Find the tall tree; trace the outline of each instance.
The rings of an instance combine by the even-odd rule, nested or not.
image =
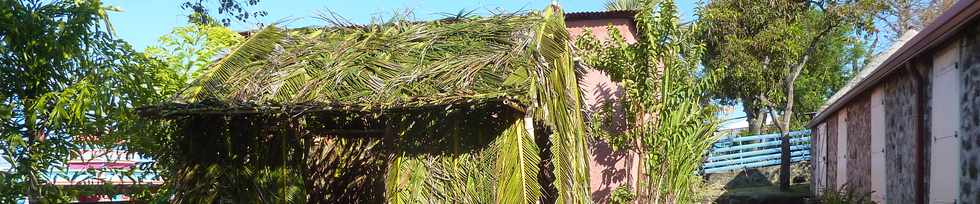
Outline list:
[[[843,73],[842,69],[845,63],[839,61],[842,51],[859,44],[847,44],[853,42],[855,33],[872,29],[872,16],[881,8],[877,2],[868,0],[852,1],[848,0],[808,1],[789,0],[771,1],[716,0],[709,3],[699,19],[704,29],[702,35],[708,43],[708,54],[704,59],[709,75],[716,75],[722,79],[716,94],[724,101],[739,101],[746,105],[746,113],[751,117],[758,117],[763,113],[768,113],[782,134],[780,189],[785,190],[789,188],[789,141],[788,134],[794,122],[794,116],[803,116],[798,108],[800,100],[818,100],[810,104],[819,104],[839,86],[843,78],[832,75]],[[825,76],[834,79],[828,84],[819,83],[797,86],[798,81],[820,82]],[[801,98],[800,90],[815,91],[820,97]]]
[[[78,155],[79,147],[91,145],[109,145],[124,141],[125,135],[129,133],[127,122],[135,119],[132,107],[154,103],[156,95],[153,72],[143,56],[133,51],[129,45],[113,37],[106,13],[113,10],[97,0],[51,1],[28,0],[16,1],[0,1],[0,60],[0,116],[1,152],[6,160],[13,164],[13,170],[9,173],[0,173],[0,192],[0,199],[6,202],[26,196],[42,202],[69,202],[70,193],[47,184],[43,174],[65,163],[70,155]],[[96,136],[98,140],[80,140],[78,136]]]
[[[160,37],[157,44],[149,47],[144,51],[145,55],[152,60],[156,90],[155,98],[171,99],[194,79],[207,70],[220,57],[228,53],[231,48],[243,42],[245,37],[225,27],[215,24],[207,25],[192,24],[174,28],[170,33]],[[139,166],[140,170],[156,173],[167,180],[174,178],[173,163],[176,158],[172,154],[172,148],[175,143],[171,124],[165,121],[145,120],[140,120],[130,124],[142,131],[128,135],[126,146],[131,152],[138,153],[154,158],[154,162],[147,165]],[[145,201],[154,200],[166,202],[173,193],[173,184],[165,183],[159,190],[139,192],[133,196],[136,200],[141,200]]]

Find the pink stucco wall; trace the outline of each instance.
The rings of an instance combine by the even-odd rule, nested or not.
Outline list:
[[[608,19],[595,19],[573,20],[567,20],[566,25],[569,32],[573,39],[575,39],[583,34],[587,30],[591,31],[596,38],[601,41],[608,41],[610,38],[608,30],[608,25],[613,25],[628,43],[636,43],[636,30],[634,20],[627,18],[610,18]]]
[[[638,171],[637,153],[629,151],[613,151],[609,145],[600,141],[590,144],[590,176],[593,201],[599,203],[607,203],[612,191],[622,185],[628,185],[635,189],[637,184],[636,180]],[[605,74],[596,70],[588,69],[582,79],[580,85],[585,97],[587,109],[589,114],[601,109],[605,103],[612,105],[613,114],[622,113],[620,107],[615,107],[616,103],[612,103],[620,97],[623,90]],[[604,19],[570,19],[565,21],[572,38],[576,39],[588,30],[600,41],[609,41],[608,25],[613,25],[629,44],[636,42],[635,31],[635,24],[631,18],[606,18]],[[612,121],[613,124],[604,124],[609,130],[622,131],[622,121]]]

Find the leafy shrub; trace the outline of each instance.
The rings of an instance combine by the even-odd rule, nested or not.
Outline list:
[[[619,204],[632,203],[634,200],[636,196],[632,188],[628,185],[622,185],[618,187],[613,191],[612,191],[609,203],[612,204]]]

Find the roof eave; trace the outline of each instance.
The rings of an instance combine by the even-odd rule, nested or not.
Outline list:
[[[846,105],[852,99],[858,96],[864,92],[876,86],[882,79],[900,69],[902,65],[907,63],[924,52],[942,43],[952,37],[968,23],[980,14],[980,2],[973,0],[961,0],[926,27],[908,42],[892,55],[864,80],[860,82],[852,89],[839,99],[833,102],[825,109],[813,117],[805,126],[812,128],[831,115]]]

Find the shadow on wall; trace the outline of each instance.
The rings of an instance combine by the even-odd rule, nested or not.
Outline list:
[[[591,146],[593,164],[593,168],[597,167],[601,168],[599,175],[593,174],[597,171],[593,170],[591,176],[594,181],[599,176],[600,184],[598,187],[593,185],[592,193],[593,201],[597,203],[606,203],[611,195],[612,191],[621,185],[632,185],[633,182],[631,176],[634,157],[626,151],[622,150],[618,151],[613,151],[610,145],[601,141],[595,141]],[[624,160],[625,165],[616,165]]]
[[[636,153],[628,150],[622,150],[614,151],[611,145],[604,141],[597,139],[589,145],[591,153],[591,163],[592,197],[594,202],[599,203],[608,203],[613,191],[618,187],[624,185],[628,185],[632,189],[635,182],[635,175],[636,171],[635,166]],[[591,89],[589,94],[591,98],[588,108],[588,114],[602,114],[602,120],[600,126],[604,131],[615,134],[622,134],[625,130],[625,116],[623,108],[618,99],[622,94],[622,89],[608,82],[597,82],[586,90]]]
[[[600,125],[604,130],[613,133],[624,133],[626,128],[625,119],[626,117],[624,108],[618,100],[622,95],[622,89],[617,86],[604,82],[598,82],[593,88],[591,95],[593,96],[593,100],[589,105],[588,109],[589,114],[604,114],[604,123]]]

